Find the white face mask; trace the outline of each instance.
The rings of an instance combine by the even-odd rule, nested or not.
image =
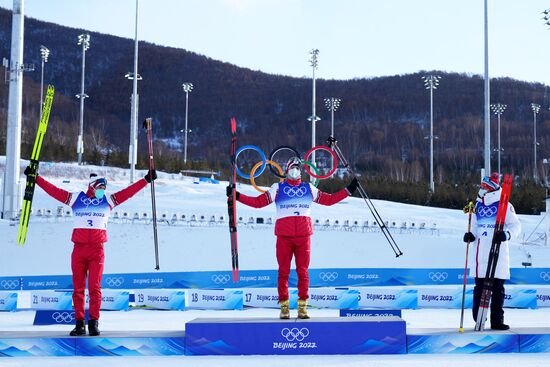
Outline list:
[[[296,180],[301,177],[301,174],[300,169],[294,167],[289,170],[288,171],[287,176],[291,179]]]
[[[103,189],[96,189],[95,192],[95,196],[97,199],[101,199],[103,198],[105,194],[105,190]]]
[[[479,193],[478,191],[478,196],[479,198],[483,198],[488,191],[486,189],[480,188]]]

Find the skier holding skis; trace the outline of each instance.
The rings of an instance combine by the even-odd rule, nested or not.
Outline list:
[[[464,242],[474,242],[477,237],[475,260],[470,268],[470,276],[475,278],[473,305],[472,309],[474,321],[477,319],[489,258],[501,192],[499,181],[500,174],[496,172],[482,179],[475,208],[475,214],[472,218],[472,231],[464,234]],[[504,224],[504,230],[495,232],[495,243],[501,247],[497,262],[494,280],[492,286],[492,293],[490,309],[491,330],[508,330],[510,326],[504,323],[504,312],[503,307],[505,295],[504,283],[506,279],[510,279],[509,250],[508,241],[519,236],[521,229],[521,224],[511,203],[508,203],[507,213]]]
[[[330,206],[339,202],[354,193],[358,184],[356,177],[351,181],[347,187],[333,194],[329,194],[319,190],[311,184],[302,182],[301,177],[302,162],[298,157],[292,157],[287,164],[285,173],[286,179],[282,182],[276,183],[266,192],[256,197],[249,196],[236,192],[236,197],[239,202],[255,208],[261,208],[275,202],[277,210],[275,228],[275,233],[277,237],[276,248],[276,255],[278,263],[278,301],[280,305],[280,319],[290,319],[288,285],[292,257],[295,256],[296,269],[298,280],[298,318],[308,320],[307,307],[309,280],[308,270],[310,261],[310,238],[313,233],[313,227],[310,215],[312,203]],[[231,188],[227,186],[227,195],[231,195]]]
[[[89,184],[86,192],[82,191],[71,193],[55,186],[41,176],[37,175],[36,182],[46,193],[55,199],[72,208],[74,219],[74,227],[71,240],[74,244],[71,260],[72,277],[74,290],[72,299],[75,311],[76,327],[70,332],[70,336],[77,336],[86,335],[85,320],[85,296],[86,280],[88,280],[89,300],[89,312],[88,329],[90,337],[100,335],[98,325],[102,297],[101,292],[101,282],[104,266],[104,245],[107,241],[107,223],[112,209],[129,199],[151,182],[157,178],[156,171],[152,170],[143,178],[122,190],[110,195],[105,192],[108,180],[91,173]],[[24,172],[26,176],[32,173],[31,167],[27,167]]]

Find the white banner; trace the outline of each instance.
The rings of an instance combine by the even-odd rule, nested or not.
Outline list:
[[[462,287],[449,287],[447,288],[437,287],[418,288],[418,308],[452,308],[456,309],[461,308],[462,300]],[[473,288],[467,286],[465,298],[465,308],[471,308],[473,303]]]
[[[533,309],[537,308],[538,301],[537,294],[537,290],[532,287],[518,286],[513,285],[511,286],[505,286],[505,294],[504,307],[511,308],[529,308]]]
[[[352,289],[357,289],[360,292],[359,297],[359,307],[364,308],[376,308],[399,309],[416,309],[418,306],[418,291],[415,289],[409,289],[397,287],[361,287]]]
[[[248,307],[269,308],[279,308],[278,299],[278,293],[277,289],[273,288],[249,288],[243,289],[244,299],[244,306]],[[289,294],[290,308],[296,309],[297,303],[298,297],[296,289],[289,289]]]
[[[203,290],[193,289],[188,292],[188,297],[187,308],[192,309],[218,309],[222,310],[233,309],[243,309],[243,290]]]
[[[185,291],[181,289],[180,290],[164,289],[144,289],[135,291],[135,300],[136,306],[142,306],[166,310],[185,310]]]
[[[30,308],[40,310],[72,310],[72,292],[63,291],[43,290],[37,290],[30,293],[31,304]]]
[[[314,307],[322,308],[343,309],[351,309],[358,308],[359,291],[355,289],[339,288],[310,288],[309,297],[309,304]]]
[[[537,307],[550,307],[550,288],[544,288],[541,287],[537,288]]]
[[[0,292],[0,311],[15,311],[17,308],[17,296],[18,296],[17,292]]]
[[[129,291],[125,291],[109,289],[102,289],[102,295],[101,310],[108,310],[115,311],[128,310],[129,308]],[[89,294],[87,289],[85,292],[85,308],[88,309],[89,307]]]

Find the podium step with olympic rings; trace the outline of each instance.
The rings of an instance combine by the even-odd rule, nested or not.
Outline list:
[[[295,319],[283,320],[271,318],[207,319],[196,319],[186,323],[185,355],[303,355],[358,354],[403,354],[407,352],[406,341],[406,328],[405,321],[395,316],[387,317],[353,318],[324,317],[305,320]]]

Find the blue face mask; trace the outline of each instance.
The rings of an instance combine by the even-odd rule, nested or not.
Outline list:
[[[95,196],[97,199],[101,199],[103,198],[105,194],[105,190],[103,189],[96,189],[95,192]]]

